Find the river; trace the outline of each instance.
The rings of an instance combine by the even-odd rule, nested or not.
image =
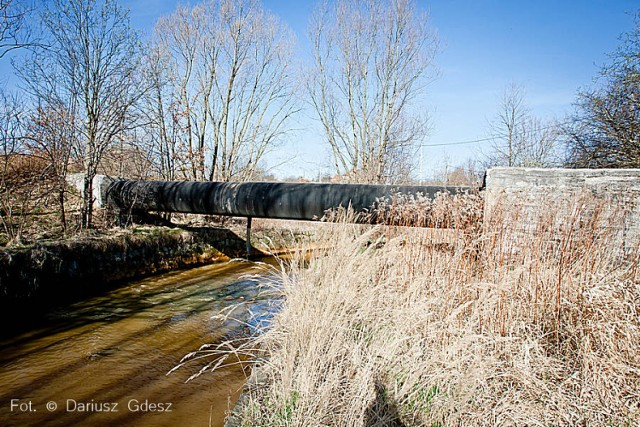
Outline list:
[[[262,285],[272,282],[274,277],[261,262],[231,261],[231,262],[164,274],[131,283],[99,296],[53,310],[43,315],[27,329],[11,334],[12,325],[6,326],[0,346],[0,426],[44,425],[61,426],[131,425],[138,426],[223,426],[225,411],[234,404],[243,386],[247,374],[236,366],[205,373],[188,382],[184,382],[207,361],[194,361],[167,375],[180,361],[184,355],[197,349],[203,344],[221,342],[229,337],[245,333],[247,326],[235,320],[214,318],[221,310],[240,303],[232,315],[246,322],[249,312],[269,315],[271,304],[262,295]]]

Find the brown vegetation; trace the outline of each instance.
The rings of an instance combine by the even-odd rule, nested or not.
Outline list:
[[[255,382],[237,412],[238,425],[286,426],[480,426],[547,425],[566,426],[636,425],[640,420],[640,294],[638,268],[638,241],[632,243],[615,228],[603,227],[602,201],[591,199],[587,210],[585,197],[575,199],[572,217],[567,218],[566,211],[547,207],[525,228],[516,209],[504,206],[493,210],[490,223],[481,228],[462,226],[453,232],[457,237],[439,245],[433,230],[337,224],[320,232],[319,240],[331,248],[304,262],[291,262],[281,290],[284,302],[267,331],[226,356],[253,354]],[[220,350],[209,349],[200,356],[220,356]]]
[[[51,184],[52,172],[43,158],[35,155],[12,154],[0,156],[0,245],[6,241],[19,243],[32,224],[40,217],[40,221],[51,212],[47,207],[50,201]]]

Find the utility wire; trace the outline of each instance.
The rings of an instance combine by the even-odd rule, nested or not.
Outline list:
[[[447,143],[424,144],[420,144],[420,147],[435,147],[446,146],[463,145],[489,141],[495,140],[501,138],[501,136],[495,136],[491,137],[479,139],[463,141],[459,141]],[[559,127],[572,123],[570,122],[563,122],[565,123],[560,123],[539,128],[538,130],[545,130],[550,129],[555,127]]]
[[[443,146],[462,145],[475,143],[494,140],[500,137],[489,137],[491,138],[475,139],[477,140],[462,141],[447,143],[426,144],[422,144],[419,146],[424,147],[436,147]]]

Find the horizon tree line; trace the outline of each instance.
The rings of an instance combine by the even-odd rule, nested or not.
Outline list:
[[[310,63],[302,67],[295,59],[295,37],[285,23],[255,0],[206,0],[197,4],[177,7],[175,11],[158,19],[147,41],[131,26],[128,11],[115,0],[52,0],[40,5],[18,0],[0,0],[0,60],[17,48],[24,51],[12,61],[20,82],[17,94],[2,88],[3,104],[0,113],[0,173],[0,220],[9,239],[18,242],[25,223],[17,212],[25,212],[35,193],[57,206],[58,220],[64,232],[68,224],[65,202],[69,196],[65,178],[70,171],[85,172],[79,227],[93,228],[92,179],[99,171],[165,179],[247,181],[264,175],[263,158],[283,141],[303,110],[316,117],[331,153],[335,174],[350,182],[389,183],[410,180],[415,153],[428,134],[429,118],[416,103],[437,73],[432,62],[440,47],[427,15],[411,0],[379,0],[319,2],[309,24]],[[533,166],[566,165],[584,167],[640,167],[640,40],[640,18],[636,17],[634,29],[622,36],[621,45],[601,71],[596,88],[578,91],[575,112],[562,124],[536,118],[527,106],[524,88],[513,83],[506,88],[491,127],[492,143],[483,165]],[[17,174],[18,157],[28,154],[40,159],[41,171],[21,177],[33,191],[17,192],[11,174]],[[24,209],[14,209],[22,200]]]

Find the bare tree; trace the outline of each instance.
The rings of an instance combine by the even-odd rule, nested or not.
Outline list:
[[[469,158],[462,163],[452,164],[449,156],[445,155],[440,164],[436,166],[434,176],[428,181],[433,185],[456,186],[463,186],[478,187],[481,185],[485,170],[479,161]]]
[[[47,169],[44,161],[30,152],[25,144],[25,126],[27,111],[24,104],[17,94],[8,93],[3,90],[0,94],[0,223],[3,233],[7,236],[9,243],[21,243],[23,234],[40,202],[46,195]]]
[[[620,46],[611,56],[611,62],[601,68],[598,80],[599,85],[595,88],[578,92],[576,110],[569,125],[565,128],[569,153],[569,164],[578,167],[611,167],[636,168],[640,167],[640,11],[635,15],[635,25],[633,29],[622,36]]]
[[[524,88],[512,82],[504,91],[500,100],[499,111],[497,116],[491,124],[493,136],[498,140],[493,143],[491,158],[490,162],[497,165],[514,166],[518,164],[523,145],[522,136],[522,130],[524,121],[529,114],[529,111],[525,103],[525,95]]]
[[[181,6],[172,14],[159,20],[155,28],[149,73],[154,76],[154,96],[148,98],[148,109],[154,129],[159,154],[165,166],[178,170],[184,178],[203,180],[246,180],[254,174],[260,161],[286,131],[289,120],[298,109],[294,101],[291,73],[292,34],[275,16],[267,12],[254,0],[209,0],[192,7]]]
[[[504,91],[500,100],[498,113],[491,123],[491,132],[493,139],[490,152],[487,156],[486,166],[510,166],[547,167],[558,164],[559,128],[555,123],[543,120],[533,115],[526,102],[526,93],[523,87],[512,82]]]
[[[150,83],[150,90],[146,93],[142,103],[142,109],[145,119],[145,125],[140,128],[144,135],[142,139],[147,141],[147,150],[156,168],[156,175],[166,180],[174,180],[178,178],[179,161],[180,157],[178,149],[179,137],[183,133],[179,127],[179,122],[173,113],[172,85],[167,70],[168,65],[166,56],[162,54],[157,45],[153,44],[147,47],[144,63],[147,65],[143,68],[144,78]]]
[[[544,120],[534,116],[529,116],[523,125],[523,133],[524,149],[521,158],[521,165],[528,167],[551,167],[560,165],[562,154],[560,151],[560,125],[554,120]]]
[[[2,225],[4,233],[10,241],[19,241],[22,227],[21,223],[16,224],[16,219],[17,215],[14,215],[14,198],[13,193],[15,189],[11,179],[11,162],[13,157],[20,152],[21,147],[22,125],[22,107],[16,98],[9,95],[2,91],[0,101],[0,155],[2,160],[0,174],[0,221]]]
[[[414,101],[422,95],[429,79],[432,61],[437,49],[437,41],[429,26],[427,16],[419,12],[412,0],[366,0],[357,2],[338,0],[334,3],[324,2],[313,15],[310,31],[314,62],[307,85],[311,101],[332,151],[337,174],[355,175],[357,181],[376,182],[393,181],[399,167],[426,134],[426,114],[418,110]]]
[[[199,56],[204,55],[204,42],[206,21],[204,5],[192,7],[178,5],[176,10],[171,16],[159,18],[154,30],[154,42],[150,49],[149,74],[153,83],[150,102],[154,128],[157,132],[161,161],[168,165],[172,162],[177,162],[183,177],[191,179],[203,179],[205,174],[205,134],[210,121],[206,105],[211,96],[211,85],[205,84],[211,74],[206,65],[198,62]],[[169,134],[177,135],[169,140]],[[166,158],[171,153],[172,159]]]
[[[8,52],[28,45],[29,32],[26,26],[26,16],[31,10],[24,0],[0,0],[0,58],[4,57]]]
[[[67,222],[65,206],[65,198],[67,191],[67,178],[70,159],[73,147],[77,145],[76,123],[77,118],[71,115],[63,105],[41,105],[32,112],[25,133],[25,145],[31,153],[36,154],[44,160],[50,170],[50,174],[53,178],[53,188],[57,195],[56,199],[60,223],[65,234],[67,229]]]
[[[93,180],[106,149],[134,124],[131,109],[139,97],[142,85],[135,79],[140,55],[138,36],[130,27],[128,13],[113,0],[50,0],[41,14],[42,27],[45,33],[46,46],[37,46],[31,58],[26,59],[17,67],[28,91],[43,105],[60,106],[71,117],[76,117],[76,139],[79,143],[78,152],[83,161],[85,175],[82,211],[82,228],[92,228]]]

